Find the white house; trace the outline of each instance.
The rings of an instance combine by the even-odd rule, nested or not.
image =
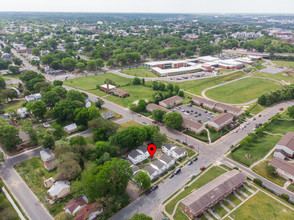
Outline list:
[[[41,151],[40,150],[40,155],[41,159],[44,163],[44,167],[49,171],[55,169],[57,166],[57,160],[54,153],[48,148],[46,149],[45,149]]]
[[[172,166],[175,164],[175,159],[171,157],[164,154],[160,157],[160,158],[159,160],[163,163],[165,164],[167,170]]]
[[[18,114],[21,118],[25,118],[29,116],[29,113],[27,112],[27,108],[23,107],[25,108],[21,108],[17,110],[17,116]]]
[[[34,94],[30,94],[32,95],[25,96],[26,101],[29,102],[33,102],[37,100],[41,100],[42,97],[40,93],[36,93]]]
[[[64,130],[69,134],[75,132],[77,130],[77,126],[74,122],[73,124],[68,125],[64,127]]]
[[[52,199],[56,200],[57,199],[63,198],[70,194],[70,185],[69,181],[56,181],[48,191],[47,191]]]
[[[186,154],[185,150],[182,148],[178,147],[173,144],[169,142],[167,143],[165,143],[162,147],[162,151],[169,156],[170,156],[177,160],[178,159],[185,156]]]
[[[147,146],[145,145],[143,145],[139,147],[138,148],[133,150],[128,154],[128,158],[130,159],[133,164],[136,164],[141,162],[148,158],[150,155],[147,150]]]
[[[152,162],[151,165],[151,166],[157,170],[159,174],[159,175],[166,171],[167,169],[165,165],[166,165],[166,164],[159,160],[156,160]]]
[[[159,175],[159,170],[156,169],[149,165],[145,167],[144,166],[143,170],[147,171],[148,174],[151,180],[155,179],[155,177]]]
[[[287,155],[285,151],[281,149],[275,149],[273,156],[273,157],[277,157],[283,160],[287,157]]]
[[[284,155],[288,157],[293,157],[294,155],[294,132],[287,132],[280,140],[276,145],[276,150],[274,156],[274,157],[280,155],[278,156]],[[282,159],[284,159],[283,157]]]

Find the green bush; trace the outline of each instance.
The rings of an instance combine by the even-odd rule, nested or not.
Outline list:
[[[285,200],[288,201],[289,201],[289,195],[287,194],[281,194],[280,197]]]
[[[260,186],[262,186],[262,180],[258,178],[255,178],[253,181],[254,183]]]

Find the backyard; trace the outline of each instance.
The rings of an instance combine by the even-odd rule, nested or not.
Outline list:
[[[244,103],[248,102],[257,98],[262,94],[276,89],[280,87],[281,85],[282,84],[267,79],[253,78],[244,78],[246,79],[241,79],[237,81],[215,88],[206,91],[206,95],[210,98],[214,100],[226,103],[232,103],[236,104],[240,103]]]
[[[0,109],[2,109],[6,112],[10,110],[16,111],[17,109],[22,108],[22,104],[25,102],[18,100],[14,100],[7,103],[7,104],[5,103],[2,105]]]
[[[278,201],[274,199],[262,192],[259,192],[256,194],[237,209],[229,215],[234,219],[239,220],[250,219],[254,219],[258,220],[263,219],[279,219],[288,220],[293,219],[294,211],[290,209]]]
[[[121,71],[120,72],[125,74],[139,77],[158,77],[158,75],[154,73],[150,70],[144,67],[140,66],[141,67],[137,67],[128,69],[124,69]]]
[[[49,211],[50,212],[52,216],[60,215],[64,210],[63,209],[66,204],[72,197],[71,195],[67,196],[66,199],[62,200],[57,203],[50,205],[46,203],[45,198],[48,198],[49,196],[47,192],[48,189],[43,185],[44,180],[55,176],[57,172],[56,170],[48,172],[44,167],[42,160],[38,157],[39,158],[32,158],[28,160],[24,161],[20,163],[15,166],[16,171],[17,171],[29,187],[33,192],[40,200]]]

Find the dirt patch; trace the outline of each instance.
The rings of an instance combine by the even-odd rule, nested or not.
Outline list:
[[[129,181],[126,191],[129,197],[132,202],[139,198],[140,197],[139,195],[143,192],[133,181]]]

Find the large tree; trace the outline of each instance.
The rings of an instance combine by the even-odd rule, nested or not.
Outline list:
[[[76,181],[72,183],[71,190],[75,193],[79,194],[81,193],[85,195],[91,201],[93,201],[106,196],[119,195],[123,194],[127,187],[129,181],[132,176],[132,171],[129,162],[122,159],[118,160],[117,158],[114,158],[110,161],[106,161],[103,165],[95,166],[90,166],[82,172],[81,179]]]
[[[172,113],[165,114],[163,117],[163,121],[165,124],[165,125],[174,129],[176,129],[180,128],[183,122],[183,118],[182,115],[176,112],[172,112]]]
[[[38,119],[43,119],[45,114],[46,114],[47,108],[46,109],[46,105],[43,101],[37,100],[36,101],[32,103],[28,103],[26,106],[28,111],[29,112],[33,115]]]
[[[288,108],[288,110],[287,114],[292,118],[294,118],[294,106],[292,106]]]
[[[152,220],[152,218],[144,214],[141,214],[137,213],[135,214],[134,214],[132,218],[128,219],[131,220]]]
[[[57,119],[58,122],[62,122],[67,120],[69,121],[73,121],[74,117],[74,111],[78,108],[79,108],[83,107],[83,103],[76,101],[66,100],[68,101],[63,101],[56,104],[52,111],[53,116]]]
[[[7,151],[11,151],[15,149],[17,144],[19,144],[21,141],[18,135],[19,134],[19,130],[15,127],[11,125],[3,125],[1,126],[0,127],[0,142],[4,147]]]
[[[2,77],[0,77],[0,89],[1,89],[5,88],[6,84],[4,78]]]
[[[69,100],[76,100],[84,103],[85,101],[85,97],[81,92],[74,90],[69,90],[67,93],[66,98]]]
[[[98,141],[107,141],[109,137],[115,134],[119,128],[119,125],[113,122],[107,120],[100,117],[96,118],[91,121],[89,121],[89,127],[92,128],[93,132],[93,138],[95,142]]]
[[[60,101],[60,97],[57,92],[53,91],[50,91],[43,93],[42,97],[42,101],[44,101],[48,107],[52,108],[53,107]]]
[[[162,110],[158,109],[154,110],[153,110],[152,114],[152,118],[156,121],[162,122],[163,118],[163,116],[164,116],[166,112]]]
[[[151,180],[148,174],[144,171],[140,171],[134,178],[135,181],[138,185],[140,187],[144,190],[146,190],[150,187],[151,183]]]

